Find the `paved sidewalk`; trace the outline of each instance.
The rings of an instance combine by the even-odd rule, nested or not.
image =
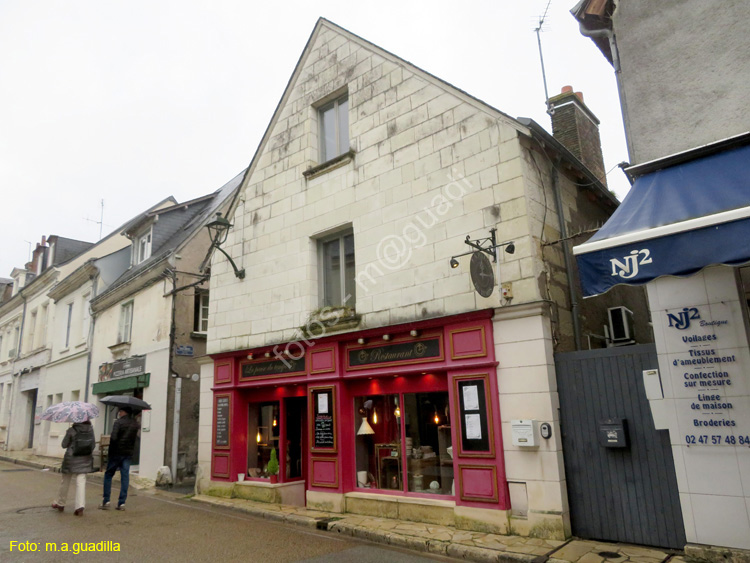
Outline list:
[[[42,456],[26,451],[8,451],[0,450],[0,461],[3,461],[20,465],[53,472],[60,472],[60,468],[62,463],[62,458]],[[154,482],[150,480],[131,473],[130,478],[129,486],[138,489],[146,489],[154,487]],[[97,478],[103,479],[104,475],[103,471],[99,471],[88,475]],[[113,478],[113,482],[119,483],[120,477],[118,471]]]
[[[690,561],[684,554],[639,546],[572,539],[567,541],[549,540],[466,531],[446,526],[350,514],[330,513],[298,507],[257,502],[241,499],[230,499],[196,494],[191,500],[214,505],[227,507],[267,519],[325,530],[379,543],[468,561],[507,563],[602,563],[607,560],[616,563],[634,562],[641,563],[686,563]],[[0,451],[0,460],[39,469],[59,472],[62,459],[35,455],[28,451]],[[131,486],[140,490],[153,488],[153,481],[132,475]],[[91,475],[101,477],[104,473],[98,472]]]
[[[452,527],[350,514],[331,513],[284,505],[277,505],[238,499],[221,498],[197,494],[191,500],[231,508],[268,519],[326,530],[375,542],[468,561],[508,563],[513,562],[534,563],[601,563],[605,561],[649,563],[684,563],[688,561],[682,554],[639,546],[579,540],[560,541],[501,535],[459,530]]]

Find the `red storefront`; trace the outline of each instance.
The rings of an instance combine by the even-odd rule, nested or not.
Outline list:
[[[504,467],[491,317],[492,310],[338,335],[276,346],[214,355],[214,408],[211,480],[233,482],[243,473],[246,481],[269,482],[268,462],[274,449],[279,461],[278,483],[303,483],[305,491],[343,494],[356,492],[455,501],[456,505],[505,510],[510,506]]]

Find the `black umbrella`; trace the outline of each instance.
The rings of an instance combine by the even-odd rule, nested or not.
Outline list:
[[[108,396],[100,400],[101,403],[113,406],[126,407],[135,410],[150,410],[151,406],[143,400],[131,396],[119,395],[112,396]]]

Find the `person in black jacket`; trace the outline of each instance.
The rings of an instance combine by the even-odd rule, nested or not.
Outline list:
[[[103,500],[99,508],[104,510],[109,509],[111,492],[112,478],[119,468],[121,479],[120,492],[116,510],[125,510],[125,505],[129,484],[129,473],[131,461],[139,431],[139,423],[131,417],[130,409],[123,407],[118,411],[118,418],[114,424],[110,439],[108,461],[104,479],[103,492]]]
[[[70,483],[74,474],[76,478],[75,508],[74,515],[82,516],[85,506],[85,496],[86,474],[93,472],[93,453],[95,438],[93,427],[89,421],[80,423],[74,423],[67,431],[61,444],[66,450],[61,467],[62,479],[57,499],[53,502],[51,506],[61,512],[64,511]]]

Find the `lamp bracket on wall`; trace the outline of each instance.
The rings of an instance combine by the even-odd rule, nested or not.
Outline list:
[[[459,264],[456,258],[476,253],[477,251],[488,254],[496,264],[497,260],[497,249],[504,246],[506,253],[511,254],[515,253],[515,246],[513,241],[506,242],[498,244],[496,240],[496,228],[492,228],[489,232],[491,236],[472,240],[470,235],[467,235],[464,243],[475,249],[461,254],[452,256],[450,262],[451,268],[456,268]]]

